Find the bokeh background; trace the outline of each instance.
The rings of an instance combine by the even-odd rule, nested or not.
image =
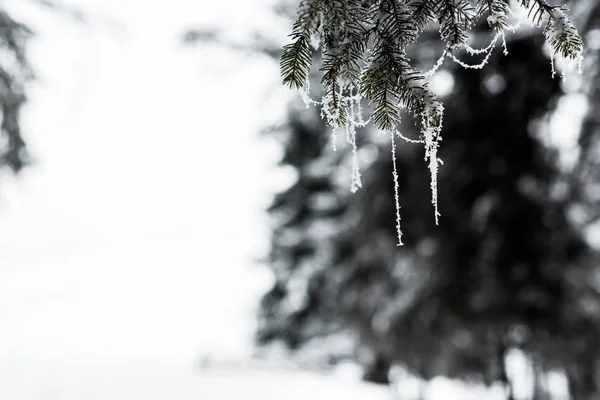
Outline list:
[[[441,226],[435,226],[429,200],[429,178],[419,146],[397,142],[405,248],[396,247],[394,195],[389,139],[367,128],[358,133],[363,189],[350,194],[351,150],[340,133],[335,153],[317,107],[309,108],[280,84],[277,58],[293,21],[294,1],[71,1],[3,0],[0,4],[2,135],[0,181],[0,398],[5,399],[363,399],[598,399],[600,342],[600,304],[598,264],[600,197],[598,173],[600,9],[593,0],[571,1],[573,18],[587,45],[582,74],[557,61],[558,77],[551,77],[549,56],[538,29],[528,26],[508,38],[508,57],[498,48],[483,71],[464,70],[448,62],[430,83],[446,104],[440,187]],[[425,33],[411,58],[425,70],[442,54],[433,30]],[[485,45],[490,37],[478,26],[472,41]],[[402,133],[415,138],[417,132],[408,117]],[[320,96],[316,72],[311,96]],[[563,82],[560,69],[570,71]]]

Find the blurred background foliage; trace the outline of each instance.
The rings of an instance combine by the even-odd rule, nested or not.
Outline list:
[[[420,146],[402,142],[396,146],[405,247],[396,247],[395,214],[390,142],[367,126],[358,136],[363,188],[355,194],[349,193],[351,147],[338,144],[336,152],[331,149],[331,134],[316,107],[306,109],[298,99],[290,104],[286,121],[268,131],[280,141],[284,151],[280,165],[295,169],[295,181],[273,199],[269,212],[274,223],[270,252],[264,261],[274,274],[274,286],[262,299],[257,342],[266,348],[280,342],[295,356],[336,363],[348,359],[362,364],[365,380],[389,385],[394,367],[427,381],[440,376],[486,385],[501,384],[507,399],[516,398],[508,360],[516,352],[524,356],[532,373],[530,398],[550,398],[547,379],[552,375],[565,377],[572,400],[599,399],[600,303],[598,259],[599,183],[600,83],[598,57],[600,46],[600,6],[594,1],[579,0],[568,5],[587,46],[583,74],[563,81],[551,76],[549,54],[537,29],[526,28],[508,38],[508,57],[497,48],[484,70],[467,70],[447,62],[433,79],[432,85],[443,98],[446,109],[440,155],[444,163],[440,170],[440,226],[435,226],[430,205],[428,173]],[[279,46],[257,36],[251,47],[219,40],[218,32],[189,31],[186,41],[216,41],[237,49],[244,47],[277,58]],[[429,31],[411,48],[413,63],[426,71],[443,49]],[[401,129],[405,136],[416,138],[419,133],[408,117]],[[293,4],[289,0],[278,6],[277,13],[293,18]],[[486,27],[477,27],[476,44],[486,44]],[[312,87],[319,88],[319,74],[314,72]],[[585,114],[582,120],[572,119],[579,112]]]
[[[0,140],[0,169],[8,168],[14,172],[19,172],[29,161],[25,141],[21,132],[21,127],[19,117],[22,107],[26,100],[26,83],[34,77],[26,56],[26,43],[33,33],[28,27],[14,20],[4,9],[0,9],[0,49],[2,56],[0,60],[0,105],[1,109]]]
[[[26,134],[23,135],[20,116],[27,99],[28,83],[36,77],[28,59],[27,50],[27,44],[35,33],[35,27],[31,27],[13,18],[9,10],[0,5],[0,145],[0,171],[7,169],[14,173],[18,173],[33,161],[27,147]],[[48,10],[66,16],[73,21],[84,22],[86,18],[83,12],[79,9],[57,3],[52,0],[22,0],[42,10]]]

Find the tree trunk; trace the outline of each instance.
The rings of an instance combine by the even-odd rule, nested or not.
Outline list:
[[[381,356],[377,356],[373,362],[369,365],[365,371],[363,378],[366,381],[378,384],[383,384],[387,385],[390,384],[389,374],[391,366],[390,362]]]

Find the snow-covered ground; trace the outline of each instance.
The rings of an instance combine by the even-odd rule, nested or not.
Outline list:
[[[215,371],[199,372],[187,364],[135,362],[121,363],[41,363],[37,364],[25,363],[0,364],[0,398],[14,400],[197,400],[304,400],[308,399],[389,400],[389,391],[383,388],[341,378],[319,376],[311,373],[250,370],[246,371]]]

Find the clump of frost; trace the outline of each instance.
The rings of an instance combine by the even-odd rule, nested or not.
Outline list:
[[[307,109],[315,105],[319,105],[322,103],[321,102],[314,100],[310,97],[310,81],[311,80],[307,79],[303,87],[300,89],[298,91]]]
[[[448,52],[447,48],[438,59],[436,62],[429,71],[426,72],[422,75],[426,78],[428,78],[434,75],[439,69],[442,65],[445,58]]]
[[[490,26],[494,26],[499,24],[508,18],[504,12],[500,12],[502,13],[495,13],[491,14],[487,17],[487,21]]]

